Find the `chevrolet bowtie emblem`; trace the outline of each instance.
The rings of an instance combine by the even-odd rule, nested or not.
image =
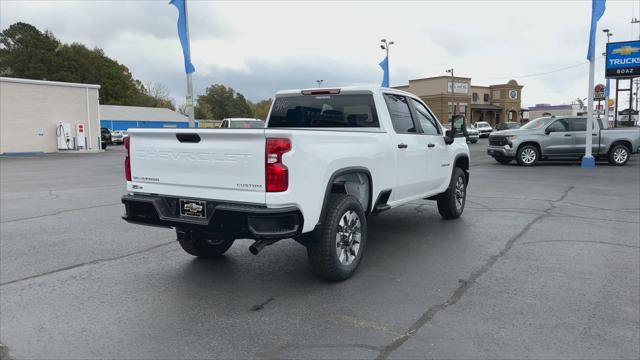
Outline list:
[[[204,206],[193,203],[188,203],[184,205],[184,210],[192,212],[198,212],[202,210]]]
[[[625,47],[621,47],[612,51],[613,54],[624,55],[629,55],[633,53],[640,51],[640,47],[624,46]]]

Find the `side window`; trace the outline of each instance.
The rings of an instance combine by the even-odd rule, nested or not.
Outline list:
[[[569,125],[567,120],[565,119],[561,119],[557,120],[547,127],[547,131],[550,132],[565,132],[569,131]]]
[[[420,124],[422,129],[426,135],[438,135],[440,132],[435,120],[424,105],[415,99],[411,98],[412,103],[416,111],[417,118]]]
[[[384,94],[385,101],[387,105],[394,129],[396,133],[415,133],[417,132],[412,119],[407,98],[403,96],[392,94]]]
[[[571,131],[586,131],[586,119],[584,118],[573,118],[575,119],[571,119]]]

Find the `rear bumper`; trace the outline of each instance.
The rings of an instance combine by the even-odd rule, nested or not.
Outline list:
[[[207,218],[184,217],[180,215],[179,206],[179,199],[175,197],[147,195],[123,195],[122,202],[125,206],[125,212],[123,219],[131,223],[143,225],[163,227],[223,234],[232,238],[267,239],[280,239],[294,237],[301,234],[303,227],[303,216],[299,209],[294,206],[276,209],[254,204],[238,204],[205,199],[207,208]]]

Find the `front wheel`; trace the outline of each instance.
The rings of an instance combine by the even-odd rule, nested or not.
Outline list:
[[[621,166],[625,165],[629,159],[629,149],[625,145],[619,144],[615,145],[610,149],[608,159],[612,165]]]
[[[310,263],[315,273],[321,277],[334,281],[346,280],[354,274],[362,258],[367,238],[367,220],[363,209],[360,203],[355,197],[343,194],[333,194],[330,199],[323,222],[322,226],[307,245],[307,252]]]
[[[455,168],[449,187],[446,191],[438,196],[437,203],[439,214],[445,219],[455,219],[460,217],[464,209],[466,201],[466,187],[467,185],[465,172],[459,168]]]
[[[539,158],[539,151],[535,146],[531,145],[524,145],[518,150],[517,155],[517,161],[519,165],[524,166],[531,166],[535,165]]]
[[[216,238],[218,239],[206,239],[202,237],[194,236],[188,240],[179,240],[180,245],[184,251],[191,255],[201,258],[208,259],[221,257],[232,245],[235,239]]]

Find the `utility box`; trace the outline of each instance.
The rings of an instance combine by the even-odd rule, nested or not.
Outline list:
[[[72,142],[71,132],[71,128],[69,123],[59,122],[56,129],[57,143],[58,150],[74,150],[74,145]]]

